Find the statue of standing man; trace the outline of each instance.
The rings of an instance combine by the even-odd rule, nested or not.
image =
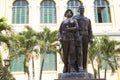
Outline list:
[[[91,23],[90,19],[84,16],[84,7],[83,5],[79,6],[78,10],[79,14],[79,15],[74,16],[74,19],[76,19],[78,23],[79,28],[79,32],[82,37],[81,40],[82,44],[82,58],[80,59],[79,57],[78,60],[79,58],[82,62],[82,67],[84,71],[87,71],[87,59],[88,47],[88,43],[91,42],[92,44],[93,40],[93,36],[92,32]],[[81,65],[81,63],[76,64],[78,65],[78,69],[79,73],[81,71],[81,67],[79,70],[79,65]],[[81,54],[78,53],[78,55],[81,55]]]

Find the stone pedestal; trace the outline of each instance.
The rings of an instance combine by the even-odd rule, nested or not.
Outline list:
[[[93,75],[89,73],[85,72],[78,72],[74,73],[59,73],[58,75],[58,79],[54,79],[57,80],[106,80],[104,79],[93,79]]]
[[[85,72],[77,72],[79,73],[75,72],[73,73],[59,73],[58,78],[59,79],[93,79],[93,78],[92,74]]]

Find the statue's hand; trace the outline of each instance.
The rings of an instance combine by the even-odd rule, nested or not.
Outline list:
[[[93,43],[94,41],[94,39],[92,37],[90,40],[90,43]]]
[[[70,32],[71,30],[68,28],[65,29],[66,32]]]
[[[62,49],[62,44],[60,44],[59,47],[59,51],[63,50]]]
[[[58,38],[58,39],[61,43],[62,39],[62,38]]]

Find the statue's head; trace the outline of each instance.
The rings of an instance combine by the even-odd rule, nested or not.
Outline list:
[[[79,7],[79,9],[84,9],[84,7],[82,3]]]
[[[78,7],[78,12],[81,14],[85,13],[84,12],[84,8],[83,4]]]
[[[64,16],[69,18],[73,16],[73,13],[71,9],[67,9],[65,12]]]

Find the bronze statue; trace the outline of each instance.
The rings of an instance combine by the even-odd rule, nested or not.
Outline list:
[[[83,58],[83,59],[80,57],[81,58],[77,57],[80,59],[80,58],[83,60],[81,60],[82,62],[83,70],[86,71],[87,65],[87,58],[88,48],[88,44],[89,42],[93,42],[93,38],[91,24],[90,18],[89,20],[88,18],[84,16],[84,7],[82,4],[81,7],[80,5],[78,9],[79,15],[74,16],[74,19],[76,19],[78,23],[79,27],[79,32],[82,37],[81,40],[82,40],[82,52],[83,56],[82,54]],[[81,50],[81,49],[79,50],[80,52]],[[77,64],[80,65],[82,64]]]
[[[72,18],[73,14],[73,12],[69,9],[67,10],[66,11],[64,15],[66,18],[67,19],[63,20],[60,26],[59,31],[59,40],[62,45],[63,53],[63,58],[64,66],[63,73],[72,72],[77,72],[77,64],[76,66],[77,57],[76,59],[77,54],[75,48],[76,48],[75,45],[75,40],[79,41],[81,37],[80,37],[78,29],[78,27],[79,29],[78,24],[76,20]]]
[[[63,20],[60,26],[59,31],[59,40],[62,45],[63,53],[63,58],[64,66],[63,73],[72,72],[78,72],[85,71],[86,73],[87,69],[87,58],[88,48],[88,44],[89,42],[93,42],[93,37],[92,32],[91,23],[90,19],[84,16],[84,8],[82,4],[78,9],[79,15],[77,15],[73,17],[72,18],[73,14],[73,13],[70,9],[66,10],[65,14],[63,15],[67,18],[64,20]]]

